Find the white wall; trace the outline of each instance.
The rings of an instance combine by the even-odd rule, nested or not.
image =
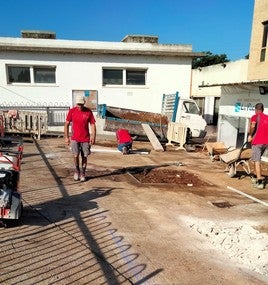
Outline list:
[[[182,97],[190,97],[191,63],[191,58],[175,58],[141,56],[81,55],[59,54],[21,53],[14,52],[10,53],[0,53],[0,104],[2,105],[63,105],[72,106],[72,90],[98,90],[98,102],[113,106],[119,106],[125,108],[156,112],[161,112],[161,102],[163,93],[168,94],[178,91]],[[6,69],[6,64],[35,65],[45,65],[56,66],[56,84],[7,84]],[[112,87],[102,86],[102,67],[132,67],[147,68],[147,86],[128,86]]]
[[[218,84],[218,85],[226,83],[231,83],[247,81],[248,61],[247,59],[243,59],[239,60],[225,63],[225,67],[221,64],[217,64],[205,67],[194,69],[192,75],[192,96],[197,97],[212,96],[216,96],[220,97],[221,90],[221,86],[205,87],[200,87],[203,85],[213,85]]]
[[[193,98],[198,97],[205,98],[204,115],[208,123],[211,123],[214,113],[214,98],[221,98],[221,86],[212,86],[215,85],[219,85],[229,83],[235,83],[240,82],[247,81],[248,59],[242,59],[232,62],[228,62],[223,65],[221,64],[217,64],[192,70],[192,82],[191,95]]]

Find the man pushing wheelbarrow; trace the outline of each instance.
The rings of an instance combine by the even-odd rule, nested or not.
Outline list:
[[[251,159],[254,164],[255,174],[253,178],[252,176],[252,181],[255,187],[259,189],[265,189],[265,180],[262,175],[261,164],[261,158],[265,151],[268,146],[268,115],[263,113],[264,107],[262,103],[257,103],[255,106],[255,114],[251,117],[250,122],[249,133],[248,138],[248,142],[250,142],[252,146],[252,155]]]

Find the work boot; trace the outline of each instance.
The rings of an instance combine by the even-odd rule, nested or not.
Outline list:
[[[254,187],[258,189],[263,190],[265,188],[264,181],[265,180],[259,180],[255,183]]]
[[[123,154],[124,155],[128,154],[128,150],[127,147],[123,147],[123,152],[122,150]]]
[[[258,180],[257,181],[256,175],[255,177],[254,175],[250,177],[251,179],[252,184],[256,184]]]

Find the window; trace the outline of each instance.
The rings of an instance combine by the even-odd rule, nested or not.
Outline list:
[[[115,69],[103,69],[103,85],[122,85],[123,83],[123,70]]]
[[[263,60],[264,62],[266,58],[266,54],[268,39],[268,22],[264,22],[263,25],[263,33],[262,46],[260,59],[261,63]]]
[[[7,66],[7,70],[8,76],[7,81],[9,84],[14,83],[47,83],[51,84],[52,83],[56,83],[56,68],[54,67],[50,67],[42,66],[44,67],[26,66]]]
[[[199,115],[200,113],[200,112],[195,102],[190,102],[188,101],[187,103],[187,101],[183,103],[183,105],[185,113],[195,114]]]
[[[8,69],[8,83],[18,82],[23,83],[30,83],[30,68],[28,67],[9,66]]]
[[[145,71],[133,70],[126,70],[126,84],[129,85],[145,85]]]
[[[103,69],[103,85],[139,85],[143,86],[146,85],[146,70],[130,69],[105,69],[107,68]]]
[[[54,68],[44,67],[35,67],[34,70],[34,82],[37,83],[56,83],[55,74],[55,66]]]

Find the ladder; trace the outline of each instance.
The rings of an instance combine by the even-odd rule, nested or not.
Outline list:
[[[179,99],[179,93],[177,92],[174,94],[163,94],[162,103],[162,108],[161,113],[164,115],[166,115],[170,123],[171,122],[175,122],[176,120],[177,111]]]

